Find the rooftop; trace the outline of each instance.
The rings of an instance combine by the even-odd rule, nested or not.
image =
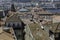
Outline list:
[[[58,23],[51,23],[51,22],[50,23],[49,22],[43,26],[49,27],[51,31],[55,33],[59,33],[60,32],[60,23],[59,22]],[[48,23],[49,23],[49,24]]]
[[[33,24],[29,24],[29,27],[33,36],[35,40],[49,40],[49,38],[48,33],[41,29],[41,28],[38,24],[32,23]],[[46,36],[46,34],[47,34],[47,35]]]
[[[3,31],[3,29],[4,28],[0,27],[0,40],[14,40],[14,39],[13,35],[7,32]],[[11,32],[12,32],[12,31],[11,30]]]
[[[57,23],[60,22],[60,16],[58,15],[59,16],[54,16],[53,21],[53,23]]]
[[[47,11],[40,11],[38,12],[33,12],[40,15],[49,15],[49,16],[53,14]]]
[[[23,8],[18,11],[22,12],[28,12],[30,10]]]
[[[7,22],[20,22],[21,20],[19,18],[18,14],[13,14],[13,15],[7,18],[6,21]]]

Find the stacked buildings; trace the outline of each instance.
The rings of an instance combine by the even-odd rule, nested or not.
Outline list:
[[[8,14],[6,15],[4,14],[4,11],[0,11],[1,12],[0,14],[2,14],[4,16],[4,18],[1,17],[1,20],[0,20],[0,26],[1,28],[0,28],[0,38],[1,40],[7,40],[8,37],[8,40],[60,40],[60,19],[59,19],[60,18],[60,14],[59,14],[60,12],[54,13],[48,11],[50,11],[44,10],[44,8],[42,8],[41,6],[39,6],[39,3],[31,3],[34,4],[35,6],[32,5],[32,6],[29,7],[24,7],[22,6],[22,8],[18,8],[18,9],[16,8],[16,11],[14,11],[12,10],[12,11],[10,10],[7,12]],[[41,4],[45,4],[45,7],[47,4],[50,4],[51,7],[51,4],[50,3],[52,2],[55,2],[53,0],[47,1],[45,0],[45,1],[43,0],[41,1],[42,3]],[[25,6],[25,3],[21,3],[24,4],[24,6]],[[16,0],[16,1],[20,1],[20,0]],[[15,10],[14,8],[10,8]],[[50,3],[48,3],[48,2],[50,2]],[[2,36],[4,36],[2,37]],[[5,38],[5,37],[7,37]],[[51,2],[50,1],[51,1]],[[58,2],[58,1],[57,1]],[[47,2],[47,3],[46,2]],[[27,4],[27,3],[26,4]],[[54,4],[54,3],[53,3]],[[10,38],[10,39],[9,39]]]

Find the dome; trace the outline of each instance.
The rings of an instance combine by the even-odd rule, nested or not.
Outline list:
[[[30,10],[23,8],[18,11],[20,12],[28,12]]]

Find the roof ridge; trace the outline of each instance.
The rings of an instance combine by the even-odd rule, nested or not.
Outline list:
[[[14,21],[12,20],[17,21],[22,21],[17,17],[19,17],[18,14],[15,14],[5,20],[10,21]]]
[[[10,16],[7,18],[8,19],[14,15]]]

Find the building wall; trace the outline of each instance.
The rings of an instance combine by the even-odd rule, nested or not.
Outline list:
[[[6,22],[6,26],[9,27],[19,27],[17,26],[21,27],[21,22]]]

